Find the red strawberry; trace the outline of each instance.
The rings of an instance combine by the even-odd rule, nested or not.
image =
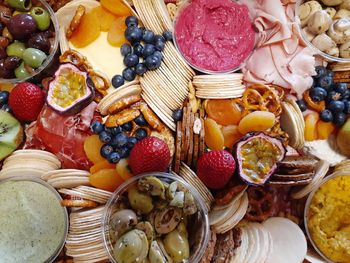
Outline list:
[[[162,140],[158,138],[154,137],[147,137],[136,143],[131,152],[129,158],[129,165],[134,175],[147,172],[164,172],[168,168],[170,161],[170,151],[168,145]]]
[[[11,92],[9,98],[9,105],[14,114],[16,118],[22,121],[32,121],[36,120],[44,104],[45,98],[44,94],[41,89],[41,88],[34,84],[27,82],[23,82],[25,83],[20,83],[15,86]]]
[[[224,150],[214,150],[216,151],[211,151],[202,155],[199,159],[197,163],[197,174],[198,176],[208,188],[217,189],[223,188],[228,182],[232,176],[235,170],[236,165],[233,157],[228,151]]]

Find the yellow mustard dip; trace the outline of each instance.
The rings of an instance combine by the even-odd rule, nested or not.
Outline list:
[[[307,219],[308,230],[312,239],[321,252],[328,258],[335,262],[350,263],[350,175],[348,176],[337,176],[324,183],[315,193],[310,203],[309,213]]]

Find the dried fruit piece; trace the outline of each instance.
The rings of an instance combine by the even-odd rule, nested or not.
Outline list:
[[[107,161],[108,160],[105,160],[101,161],[93,165],[90,169],[90,173],[92,174],[97,172],[103,169],[113,169],[115,168],[115,164],[112,164]]]
[[[241,134],[245,134],[249,132],[260,131],[264,132],[265,131],[273,127],[275,123],[275,116],[273,113],[265,111],[256,111],[252,112],[247,115],[239,122],[238,129]]]
[[[312,141],[317,139],[317,132],[316,125],[319,119],[319,114],[316,112],[310,112],[305,118],[305,127],[304,136],[306,141]]]
[[[112,13],[117,16],[127,16],[132,15],[131,10],[121,1],[123,0],[101,0],[100,2],[102,6]]]
[[[122,159],[117,163],[116,170],[117,172],[124,181],[125,179],[125,181],[129,179],[133,176],[129,167],[128,159],[124,159],[126,158]]]
[[[223,125],[237,125],[241,119],[242,114],[240,106],[232,100],[228,99],[220,99],[218,100],[208,100],[206,104],[205,105],[205,109],[209,118],[215,120],[218,124]]]
[[[127,42],[127,41],[124,35],[124,32],[126,28],[125,21],[126,17],[119,17],[114,20],[113,21],[110,26],[107,37],[107,40],[110,45],[117,47],[121,47],[121,45]]]
[[[212,150],[222,150],[224,147],[224,137],[219,125],[212,119],[208,118],[204,120],[205,138],[205,142],[208,147]]]
[[[328,139],[331,134],[332,134],[335,129],[335,125],[333,123],[329,122],[325,122],[321,120],[320,119],[317,123],[317,131],[318,139],[323,140],[324,140]]]
[[[238,130],[238,126],[236,125],[228,125],[221,128],[224,138],[224,146],[230,148],[231,150],[233,146],[242,136],[242,135]]]
[[[89,12],[85,13],[81,19],[80,23],[76,30],[75,29],[70,39],[70,42],[77,48],[81,48],[87,46],[99,37],[101,31],[100,26],[100,21],[98,16],[98,12],[93,9]]]
[[[92,135],[88,137],[87,137],[85,141],[84,142],[84,149],[85,153],[89,160],[95,164],[101,162],[105,160],[100,154],[100,150],[103,145],[103,144],[100,140],[98,135]]]
[[[113,21],[118,17],[103,7],[101,6],[95,8],[98,15],[100,21],[100,25],[101,31],[106,32],[110,29],[111,26]]]
[[[112,192],[116,190],[116,188],[120,186],[124,181],[118,174],[115,169],[103,169],[99,171],[91,175],[90,174],[89,180],[91,185],[97,188]]]

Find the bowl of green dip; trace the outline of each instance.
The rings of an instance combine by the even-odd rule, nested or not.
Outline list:
[[[0,181],[0,245],[0,261],[8,263],[39,263],[43,262],[48,263],[53,262],[64,246],[68,230],[68,216],[66,208],[61,206],[61,198],[57,191],[45,182],[39,179],[31,178],[11,178],[11,179]]]

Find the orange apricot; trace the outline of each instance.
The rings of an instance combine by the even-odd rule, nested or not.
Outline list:
[[[97,172],[90,175],[89,180],[91,185],[97,188],[113,192],[114,190],[115,192],[116,188],[120,186],[124,181],[118,174],[115,169],[102,169]]]
[[[212,119],[208,118],[204,120],[205,138],[205,142],[209,149],[214,150],[222,150],[224,147],[224,137],[219,125]]]
[[[110,45],[117,47],[122,47],[120,46],[127,42],[126,38],[125,37],[124,32],[126,28],[125,21],[126,17],[119,17],[114,20],[113,21],[110,26],[107,37],[107,41],[108,41]]]
[[[117,173],[119,174],[122,179],[126,181],[126,180],[130,179],[133,175],[128,165],[128,159],[124,158],[125,159],[122,159],[117,163],[116,168]]]
[[[112,23],[117,17],[117,16],[113,14],[102,6],[100,6],[95,8],[97,12],[100,21],[100,25],[101,31],[105,32],[109,32],[108,31]]]
[[[132,15],[131,10],[121,1],[123,0],[101,0],[100,2],[103,7],[112,13],[117,16],[127,16]]]
[[[331,122],[325,122],[321,120],[320,119],[317,123],[317,135],[318,139],[323,140],[324,140],[328,139],[331,134],[332,134],[335,129],[335,125]]]
[[[104,160],[102,161],[101,161],[93,165],[90,169],[90,173],[92,174],[98,172],[99,170],[106,169],[113,169],[117,166],[114,164],[112,164],[107,161],[108,160]]]
[[[236,125],[228,125],[221,128],[224,138],[224,146],[229,148],[232,149],[234,144],[242,137],[242,135],[238,130],[238,126]]]
[[[105,160],[100,154],[100,150],[103,145],[103,144],[100,140],[98,135],[92,135],[88,137],[87,137],[84,142],[84,149],[85,153],[89,160],[95,164],[101,162]]]
[[[266,111],[255,111],[248,114],[239,122],[238,129],[240,133],[244,135],[245,134],[249,132],[258,131],[265,131],[273,127],[275,123],[275,116],[273,113]]]
[[[305,116],[305,125],[304,136],[306,141],[310,141],[317,140],[317,130],[316,126],[319,119],[319,114],[316,112],[312,112]]]
[[[206,104],[205,105],[205,109],[208,116],[210,118],[216,121],[218,124],[223,125],[237,125],[241,119],[242,112],[240,106],[232,100],[228,99],[220,99],[216,100],[208,100]]]

